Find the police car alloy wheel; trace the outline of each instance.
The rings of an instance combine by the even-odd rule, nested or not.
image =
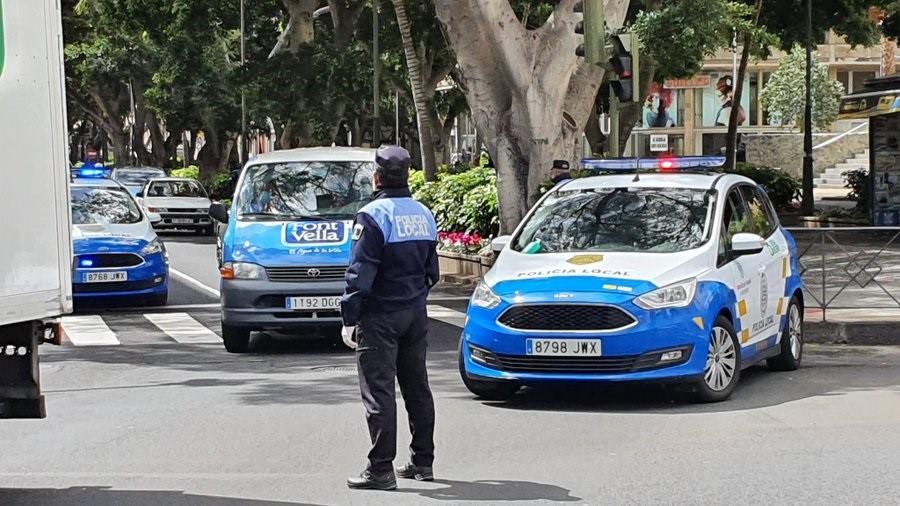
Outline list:
[[[787,313],[787,320],[781,336],[780,351],[779,355],[767,361],[768,368],[778,371],[792,371],[798,368],[802,359],[803,345],[803,313],[797,297],[793,297],[789,305]]]
[[[711,331],[707,352],[707,360],[703,378],[697,385],[697,394],[700,400],[706,402],[718,402],[727,399],[733,391],[739,380],[741,368],[739,351],[740,349],[734,329],[730,321],[724,316],[719,316],[716,321]]]

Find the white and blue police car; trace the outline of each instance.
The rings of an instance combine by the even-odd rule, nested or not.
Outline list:
[[[97,304],[131,302],[137,302],[152,305],[163,305],[167,302],[169,269],[165,247],[153,230],[152,222],[160,219],[159,215],[143,212],[127,189],[115,181],[105,178],[109,174],[91,169],[79,172],[76,168],[70,189],[74,252],[73,293],[76,302]]]
[[[375,150],[371,149],[336,147],[320,147],[277,151],[258,155],[246,165],[238,181],[231,209],[227,209],[220,203],[213,203],[209,213],[212,218],[227,225],[219,240],[218,253],[221,276],[222,334],[225,347],[229,352],[243,353],[249,350],[251,332],[257,330],[293,331],[320,328],[337,331],[341,328],[340,302],[345,286],[344,277],[350,261],[353,222],[357,211],[372,200]]]
[[[678,381],[691,383],[700,401],[721,401],[733,393],[742,369],[765,360],[775,370],[794,370],[801,363],[803,340],[803,287],[795,240],[781,225],[764,189],[744,176],[705,171],[724,162],[719,157],[690,157],[670,159],[582,161],[585,168],[610,173],[562,182],[546,194],[527,215],[513,235],[495,239],[496,262],[472,295],[459,348],[459,369],[468,390],[485,399],[506,399],[523,385],[556,382]]]

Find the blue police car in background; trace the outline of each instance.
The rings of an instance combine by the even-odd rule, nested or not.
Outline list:
[[[117,182],[107,179],[108,171],[90,168],[72,171],[74,177],[70,187],[73,230],[74,265],[73,274],[73,292],[76,302],[105,303],[136,300],[151,305],[165,305],[168,295],[168,261],[165,247],[152,228],[152,222],[161,217],[143,212],[128,191]]]
[[[337,330],[341,327],[340,300],[345,287],[344,276],[348,267],[351,249],[352,224],[357,211],[372,200],[375,150],[354,148],[332,147],[276,151],[259,155],[245,167],[239,180],[230,212],[221,204],[212,204],[210,216],[227,225],[219,241],[218,252],[221,276],[222,332],[226,349],[234,353],[248,352],[251,330],[291,330],[321,327]]]

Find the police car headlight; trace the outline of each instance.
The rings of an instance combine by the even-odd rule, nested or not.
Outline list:
[[[141,251],[141,256],[147,256],[162,252],[164,249],[161,241],[157,238],[149,242]]]
[[[695,295],[697,282],[695,278],[678,282],[658,289],[638,297],[634,300],[635,304],[644,309],[650,310],[655,309],[687,307],[692,301]]]
[[[501,299],[495,294],[491,290],[486,283],[480,282],[473,293],[471,301],[474,306],[489,309],[496,307],[500,303]]]
[[[238,262],[232,263],[225,263],[219,271],[224,279],[233,279],[256,280],[267,279],[265,268],[257,264]]]

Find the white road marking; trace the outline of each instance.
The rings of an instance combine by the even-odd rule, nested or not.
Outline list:
[[[170,267],[169,270],[171,274],[183,280],[197,288],[206,292],[211,295],[216,297],[220,297],[220,292],[216,289],[208,286],[202,282],[182,272]]]
[[[429,318],[462,328],[465,324],[466,314],[458,311],[440,306],[432,305],[428,305],[427,308]]]
[[[155,325],[173,339],[179,343],[186,344],[217,344],[221,343],[221,339],[212,331],[186,313],[156,313],[152,314],[144,314],[144,317]]]
[[[75,346],[104,346],[119,345],[120,343],[115,334],[106,324],[101,316],[97,315],[89,315],[85,316],[67,316],[62,318],[62,324],[64,333],[67,339]]]

